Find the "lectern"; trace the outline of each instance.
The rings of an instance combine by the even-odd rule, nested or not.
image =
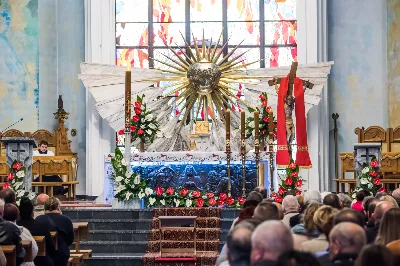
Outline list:
[[[16,160],[21,162],[26,169],[26,175],[23,182],[23,188],[28,192],[32,192],[32,175],[33,153],[33,148],[36,148],[37,146],[35,139],[26,137],[4,137],[1,141],[3,142],[6,148],[6,162],[10,167],[15,160]]]
[[[381,154],[381,144],[377,143],[358,143],[354,144],[354,166],[358,177],[360,175],[363,168],[363,164],[365,163],[369,166],[370,162],[374,156],[378,162],[380,168]]]

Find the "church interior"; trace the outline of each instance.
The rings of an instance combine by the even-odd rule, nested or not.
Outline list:
[[[202,265],[374,265],[373,260],[389,266],[400,265],[400,210],[400,46],[400,0],[38,0],[0,0],[0,254],[0,265]]]

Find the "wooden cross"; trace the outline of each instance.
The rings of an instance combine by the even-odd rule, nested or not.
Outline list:
[[[20,145],[18,142],[17,146],[17,150],[12,150],[12,152],[17,152],[17,161],[20,161],[20,152],[25,152],[25,150],[20,150]]]
[[[295,80],[298,64],[298,62],[293,62],[290,69],[289,76],[289,82],[288,95],[292,95],[293,94],[294,78]],[[275,78],[273,79],[268,81],[268,85],[271,86],[275,85],[276,84],[280,84],[281,82],[281,78]],[[303,86],[307,88],[312,89],[314,85],[314,84],[308,81],[304,81],[303,79]]]

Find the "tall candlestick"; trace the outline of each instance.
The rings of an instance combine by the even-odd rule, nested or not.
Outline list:
[[[230,198],[231,194],[231,183],[230,164],[231,155],[230,140],[230,111],[228,108],[225,113],[226,131],[226,153],[227,159],[226,157],[227,163],[227,168],[228,186],[228,195]]]
[[[263,182],[262,184],[260,179],[259,166],[259,148],[260,144],[259,139],[259,111],[257,110],[255,111],[254,112],[254,135],[255,153],[256,168],[257,184],[258,187],[261,184],[263,185]]]
[[[225,113],[225,119],[226,127],[227,139],[228,137],[228,131],[229,133],[229,139],[230,137],[230,111],[228,108]]]
[[[243,110],[241,113],[241,150],[242,174],[242,197],[245,198],[246,196],[246,192],[245,185],[246,181],[245,172],[246,171],[245,164],[246,149],[245,132],[245,113]]]
[[[241,114],[241,139],[243,140],[245,137],[245,111],[242,111]]]
[[[274,123],[273,112],[271,108],[268,112],[269,118],[269,122],[268,127],[270,132],[272,132],[274,128]]]
[[[130,127],[131,111],[131,70],[129,69],[126,70],[125,79],[125,128]]]
[[[274,125],[273,112],[271,108],[268,111],[269,118],[269,122],[268,126],[269,130],[269,158],[270,178],[270,192],[271,194],[274,190],[274,178],[273,180],[274,172],[274,158],[275,154],[273,148],[274,139],[274,135],[273,131],[274,129]]]
[[[254,112],[254,124],[255,136],[258,136],[259,134],[259,111],[257,110],[255,111]]]

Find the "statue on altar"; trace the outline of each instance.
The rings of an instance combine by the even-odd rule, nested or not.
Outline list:
[[[197,173],[193,166],[191,165],[186,165],[185,169],[182,175],[180,176],[179,180],[181,184],[182,187],[189,189],[197,190],[201,190],[202,189],[201,182],[202,184],[201,178]]]
[[[160,187],[165,188],[169,187],[173,185],[172,183],[175,176],[175,172],[171,167],[167,166],[164,166],[155,171],[152,181],[153,183],[153,187]]]

